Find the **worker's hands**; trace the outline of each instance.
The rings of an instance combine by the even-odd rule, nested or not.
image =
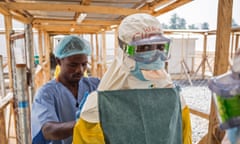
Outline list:
[[[70,137],[68,136],[72,136],[73,132],[73,128],[74,128],[76,122],[74,121],[70,121],[68,122],[48,122],[43,125],[42,130],[43,135],[46,140],[60,140]]]

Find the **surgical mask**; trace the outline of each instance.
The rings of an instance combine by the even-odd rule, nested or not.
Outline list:
[[[135,69],[131,71],[132,76],[133,75],[140,80],[145,81],[149,81],[145,79],[143,74],[142,74],[141,70],[158,70],[164,68],[165,64],[164,61],[162,61],[160,57],[159,57],[154,60],[156,61],[152,61],[151,63],[148,63],[140,61],[136,61],[135,65]],[[146,52],[142,52],[137,54],[138,57],[144,58],[148,58],[154,55],[155,55],[155,51],[148,51]]]
[[[135,69],[131,71],[131,74],[137,78],[138,79],[142,81],[149,81],[145,79],[140,69],[139,68],[138,64],[136,62],[135,67]]]
[[[139,69],[150,70],[158,70],[164,68],[165,64],[165,63],[161,58],[161,56],[157,54],[158,52],[158,50],[151,50],[153,51],[149,51],[138,53],[133,57],[135,57],[136,65],[137,65]],[[148,59],[150,61],[142,61],[143,59],[146,60]]]

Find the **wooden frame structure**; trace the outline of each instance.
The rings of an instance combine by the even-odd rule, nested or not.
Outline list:
[[[14,0],[14,1],[5,0],[4,2],[0,2],[0,13],[4,14],[8,57],[11,57],[9,40],[9,36],[12,31],[12,18],[29,25],[38,31],[39,40],[38,45],[39,45],[38,49],[40,64],[43,70],[40,75],[44,76],[43,81],[38,83],[38,86],[50,79],[50,71],[49,58],[48,54],[52,51],[51,44],[51,37],[58,34],[88,34],[95,35],[96,41],[96,59],[92,59],[92,69],[98,72],[94,75],[101,77],[106,69],[105,53],[99,53],[101,48],[101,52],[106,49],[106,45],[103,39],[99,39],[97,35],[101,35],[104,39],[104,31],[112,29],[116,29],[117,26],[124,17],[130,14],[137,13],[148,13],[152,15],[157,16],[167,12],[187,3],[193,0],[124,0],[120,1],[112,0],[73,0],[69,1],[65,0],[57,1],[52,0],[50,1],[45,0],[37,1]],[[12,79],[10,75],[10,88],[12,88]],[[11,64],[12,60],[8,60],[9,64]],[[102,45],[98,45],[100,40]],[[8,72],[12,72],[11,67]],[[82,19],[81,15],[85,15]],[[33,47],[31,44],[29,48]]]
[[[92,71],[97,72],[93,74],[100,77],[106,69],[105,50],[106,45],[104,41],[105,37],[104,34],[106,30],[116,29],[117,26],[124,17],[130,14],[143,12],[148,13],[154,16],[158,16],[194,0],[124,0],[120,1],[112,0],[73,0],[69,1],[65,0],[57,1],[52,0],[50,1],[44,0],[40,1],[10,0],[0,1],[0,13],[4,14],[7,53],[8,55],[8,65],[12,64],[11,58],[12,56],[10,50],[10,36],[12,32],[12,19],[15,19],[30,26],[28,29],[29,38],[31,42],[32,35],[31,28],[38,30],[39,60],[42,67],[41,75],[44,79],[41,84],[50,79],[50,60],[48,55],[51,51],[51,36],[59,34],[91,34],[91,42],[92,46],[95,37],[96,48],[94,50],[97,54],[92,56]],[[229,47],[231,27],[232,11],[233,0],[219,0],[218,9],[218,19],[216,35],[217,35],[214,71],[214,75],[218,75],[224,73],[228,70]],[[221,133],[215,127],[218,122],[216,119],[216,113],[214,103],[211,106],[211,111],[209,119],[209,129],[208,133],[199,143],[217,144],[221,138]],[[11,75],[12,71],[12,67],[8,67],[10,72],[9,79],[10,79],[9,88],[13,90],[13,84]],[[192,110],[193,113],[201,115],[205,118],[207,117],[205,114]],[[81,14],[88,14],[79,22],[78,20]],[[102,46],[99,45],[99,39],[98,35],[102,35]],[[237,35],[235,49],[237,48],[238,44],[239,35]],[[27,47],[31,50],[33,49],[31,44]],[[0,135],[1,138],[5,139],[6,135]],[[103,54],[100,54],[99,48],[101,47]],[[205,49],[202,57],[206,57]],[[97,63],[100,58],[103,63]],[[216,133],[219,133],[216,140]],[[116,44],[117,46],[117,40],[115,37]],[[203,47],[207,47],[205,43]]]

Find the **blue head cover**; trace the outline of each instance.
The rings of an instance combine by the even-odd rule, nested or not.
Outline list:
[[[90,46],[89,42],[84,39],[81,38],[76,36],[65,36],[56,47],[54,52],[55,56],[56,57],[61,59],[66,57],[78,54],[83,54],[90,55]]]

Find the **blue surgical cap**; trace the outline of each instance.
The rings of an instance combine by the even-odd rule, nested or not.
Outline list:
[[[83,54],[90,55],[90,46],[89,42],[84,39],[81,38],[76,36],[65,36],[56,47],[54,52],[55,56],[56,57],[61,59],[62,58],[63,58],[78,54]]]

